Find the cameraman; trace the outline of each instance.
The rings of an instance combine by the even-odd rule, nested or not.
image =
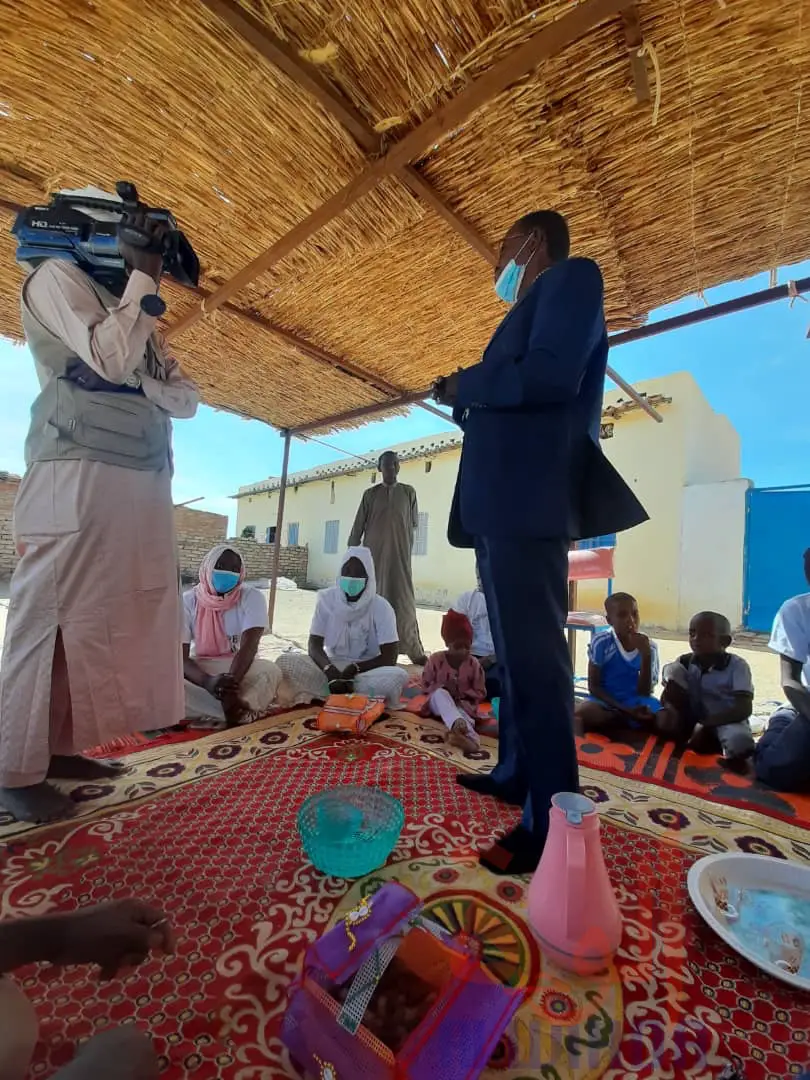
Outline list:
[[[179,633],[181,622],[171,488],[171,417],[190,418],[196,413],[199,392],[170,357],[155,328],[165,306],[157,295],[163,267],[163,255],[118,242],[126,266],[117,289],[104,288],[74,262],[48,259],[31,271],[22,288],[22,321],[40,384],[26,444],[26,471],[15,506],[15,537],[21,559],[14,574],[0,677],[0,804],[19,820],[43,822],[71,816],[76,805],[47,779],[98,781],[116,774],[117,766],[76,756],[81,750],[105,744],[136,731],[175,724],[183,717],[183,683]],[[166,226],[140,212],[126,219],[159,246]]]

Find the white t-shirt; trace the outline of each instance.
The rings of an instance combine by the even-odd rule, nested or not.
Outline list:
[[[486,601],[483,591],[476,589],[460,595],[453,609],[467,616],[473,628],[473,641],[471,651],[473,656],[478,657],[490,656],[495,654],[495,649],[492,637]]]
[[[394,609],[388,601],[377,594],[362,616],[348,624],[348,642],[347,655],[338,657],[348,663],[365,661],[376,658],[380,653],[381,646],[398,642],[398,634]],[[333,608],[325,594],[332,590],[322,590],[318,596],[309,634],[327,639],[333,616]],[[336,655],[325,639],[325,651],[330,658],[335,658]]]
[[[769,648],[779,654],[803,663],[802,680],[806,686],[810,686],[810,593],[796,596],[786,601],[779,610],[775,618],[769,643]]]
[[[236,653],[239,648],[241,636],[247,630],[257,628],[265,629],[269,626],[267,604],[260,590],[252,586],[243,585],[238,604],[223,613],[224,630],[229,639],[232,653]],[[193,643],[197,603],[196,591],[191,589],[183,594],[184,622],[182,643],[187,644]]]

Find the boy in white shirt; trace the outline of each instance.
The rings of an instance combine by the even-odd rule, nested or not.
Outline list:
[[[769,647],[780,656],[782,688],[788,701],[770,717],[767,728],[756,747],[755,770],[757,778],[775,789],[788,792],[810,791],[810,664],[810,592],[792,598],[785,602],[777,613],[773,626]],[[804,553],[805,575],[810,583],[810,549]]]
[[[690,621],[689,636],[691,652],[666,665],[663,672],[664,691],[661,700],[677,717],[671,734],[697,753],[722,752],[722,762],[728,770],[743,773],[747,771],[748,761],[755,749],[749,719],[753,710],[754,689],[750,667],[742,657],[727,651],[732,639],[730,621],[718,612],[698,612]]]

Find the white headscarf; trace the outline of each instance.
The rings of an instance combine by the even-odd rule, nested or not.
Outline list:
[[[341,560],[335,586],[322,590],[321,601],[326,607],[329,620],[324,640],[324,645],[328,652],[336,656],[347,656],[350,647],[349,626],[367,616],[377,593],[375,568],[371,551],[362,545],[348,548]],[[356,600],[350,601],[340,586],[339,581],[345,564],[354,557],[362,563],[367,575],[367,583],[363,592]]]

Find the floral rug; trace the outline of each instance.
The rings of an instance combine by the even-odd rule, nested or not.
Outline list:
[[[619,775],[636,777],[666,787],[692,793],[715,803],[748,808],[810,828],[810,794],[789,794],[776,791],[748,776],[741,776],[723,768],[719,756],[698,754],[690,750],[677,751],[675,744],[645,733],[628,730],[617,734],[611,739],[602,734],[593,733],[577,739],[578,759],[581,765]]]
[[[167,1078],[274,1080],[293,1075],[278,1037],[287,988],[299,967],[303,950],[372,885],[395,877],[417,891],[434,917],[479,939],[482,959],[504,981],[527,988],[527,998],[498,1047],[484,1077],[613,1080],[717,1077],[729,1060],[743,1062],[747,1080],[782,1080],[810,1059],[810,999],[766,977],[728,950],[693,911],[684,883],[689,865],[701,854],[726,850],[764,852],[810,864],[810,835],[793,824],[734,807],[723,808],[634,779],[583,769],[583,789],[599,803],[607,865],[622,908],[626,935],[614,962],[603,975],[581,980],[562,972],[541,955],[526,921],[527,879],[494,878],[479,869],[474,854],[515,821],[515,812],[470,794],[454,782],[458,766],[487,769],[496,744],[487,740],[475,760],[460,761],[445,744],[438,725],[394,717],[364,740],[337,741],[317,733],[310,715],[263,721],[248,728],[133,754],[128,775],[108,785],[74,785],[80,817],[57,827],[24,830],[7,822],[1,825],[0,915],[11,918],[134,894],[164,907],[176,925],[179,941],[175,957],[154,960],[121,980],[100,985],[88,969],[31,969],[18,973],[43,1022],[33,1075],[46,1076],[71,1057],[75,1043],[105,1024],[133,1017],[152,1032]],[[403,801],[407,821],[387,867],[358,884],[323,877],[304,858],[295,827],[296,808],[311,791],[346,782],[378,783]]]
[[[613,739],[599,733],[576,738],[580,766],[639,778],[661,786],[693,793],[713,802],[753,809],[810,828],[810,795],[778,793],[748,776],[741,776],[723,769],[719,756],[677,750],[674,744],[643,732],[628,730],[615,732]],[[120,756],[169,745],[197,741],[212,732],[199,728],[177,727],[135,734],[87,752],[90,757]],[[401,716],[418,717],[427,700],[418,677],[413,675],[403,693]],[[476,727],[486,741],[496,738],[498,725],[490,704],[486,702],[480,707]],[[762,726],[779,702],[766,702],[757,704],[756,711]],[[292,718],[288,711],[282,718],[285,723]],[[308,715],[312,710],[298,710]]]
[[[627,729],[616,733],[610,738],[600,733],[577,738],[578,760],[582,766],[646,780],[663,786],[693,793],[713,802],[750,808],[797,823],[806,828],[810,827],[810,795],[778,793],[748,776],[741,776],[723,768],[718,755],[699,755],[690,750],[680,752],[675,744],[644,732]],[[403,692],[403,709],[418,715],[427,700],[417,679],[412,679]],[[488,703],[483,703],[476,725],[481,734],[497,737],[497,722]],[[759,702],[754,708],[760,729],[780,702]],[[579,692],[583,687],[582,680],[577,680]]]

